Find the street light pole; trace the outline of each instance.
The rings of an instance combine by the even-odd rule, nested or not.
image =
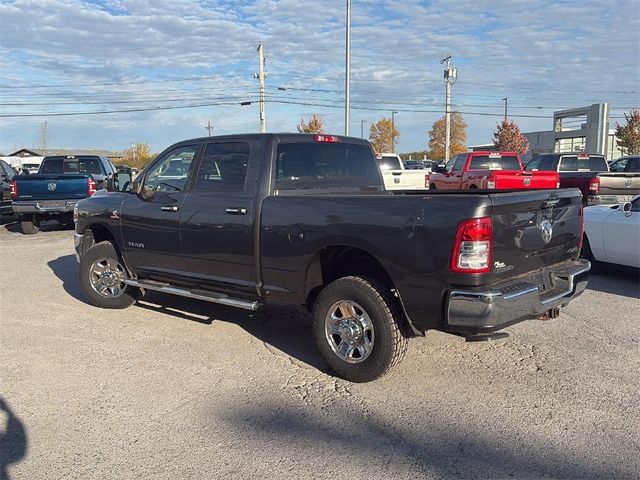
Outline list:
[[[507,121],[508,111],[508,97],[506,97],[502,99],[505,103],[504,108],[504,120]]]
[[[391,131],[392,139],[392,153],[395,153],[395,114],[399,112],[396,111],[393,111],[391,112],[392,116],[392,133]]]
[[[445,121],[445,163],[447,163],[450,157],[451,123],[451,111],[450,107],[451,101],[451,87],[453,83],[455,83],[457,75],[457,70],[451,64],[451,55],[449,52],[446,57],[441,60],[441,64],[446,63],[444,74],[445,85],[446,89],[446,98]]]
[[[265,107],[265,80],[264,63],[265,65],[263,46],[261,41],[257,48],[259,60],[259,71],[258,75],[259,83],[259,101],[260,123],[260,132],[265,134],[266,130]]]
[[[349,136],[350,112],[350,54],[351,32],[351,0],[346,0],[346,43],[345,66],[345,124],[344,131],[345,136]]]
[[[367,121],[365,120],[361,120],[361,138],[364,138],[364,123]]]

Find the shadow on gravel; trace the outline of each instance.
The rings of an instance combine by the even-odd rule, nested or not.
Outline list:
[[[612,265],[608,265],[600,268],[597,273],[591,273],[589,279],[587,289],[633,298],[640,299],[640,270]]]
[[[211,324],[215,321],[221,321],[238,325],[254,337],[281,351],[285,354],[323,372],[327,371],[326,365],[317,351],[311,334],[311,315],[305,310],[296,307],[274,306],[266,306],[256,313],[197,300],[155,292],[147,292],[144,298],[136,303],[135,307],[155,311],[204,324]]]
[[[252,312],[202,301],[156,292],[148,291],[145,296],[133,306],[206,325],[212,324],[214,320],[237,324],[251,335],[298,360],[322,371],[327,371],[326,366],[317,351],[311,335],[311,315],[304,310],[293,307],[270,306],[264,307],[259,312]],[[74,255],[67,255],[48,262],[48,266],[63,283],[64,290],[75,299],[87,303],[80,289],[77,271],[77,263]]]
[[[9,480],[8,469],[9,465],[17,462],[25,457],[28,447],[28,443],[25,428],[23,424],[13,413],[11,409],[5,401],[0,396],[0,412],[2,412],[2,416],[7,415],[6,428],[3,430],[0,426],[0,480]]]
[[[71,230],[75,229],[73,223],[69,225],[62,224],[53,220],[48,221],[40,223],[40,231],[37,235],[41,233]],[[6,223],[2,222],[4,227],[9,233],[18,233],[22,234],[21,229],[15,218]]]
[[[71,254],[49,261],[47,264],[53,272],[63,283],[63,287],[66,292],[75,299],[86,303],[86,300],[80,289],[78,278],[78,267],[75,255]]]
[[[264,402],[249,407],[237,403],[222,415],[222,420],[239,432],[238,437],[256,439],[278,446],[295,460],[322,455],[334,459],[335,464],[327,463],[327,468],[338,467],[345,461],[354,466],[363,465],[370,469],[370,458],[385,463],[385,477],[444,478],[528,479],[549,478],[563,479],[630,478],[636,473],[622,471],[613,461],[608,465],[595,460],[589,461],[590,456],[587,451],[582,455],[554,449],[548,445],[536,442],[535,437],[526,439],[519,445],[505,441],[499,445],[484,437],[481,430],[473,435],[468,429],[458,434],[459,426],[442,424],[432,412],[416,422],[401,423],[391,418],[388,423],[376,416],[350,410],[337,404],[325,407],[325,412],[315,417],[302,408]]]

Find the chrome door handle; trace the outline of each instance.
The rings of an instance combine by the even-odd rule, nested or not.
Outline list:
[[[247,213],[247,209],[245,208],[233,207],[226,208],[226,214],[239,215],[243,215]]]
[[[169,205],[171,206],[161,206],[161,210],[163,211],[172,212],[177,212],[179,209],[179,207],[174,205]]]

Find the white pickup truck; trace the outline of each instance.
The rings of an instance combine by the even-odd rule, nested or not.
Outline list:
[[[377,162],[382,174],[386,190],[429,190],[430,184],[429,170],[405,169],[404,165],[399,156],[399,155],[391,153],[383,153],[376,155]]]

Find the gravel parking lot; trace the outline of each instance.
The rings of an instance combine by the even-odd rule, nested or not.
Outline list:
[[[276,307],[256,314],[155,293],[125,311],[104,311],[85,304],[78,285],[71,231],[53,228],[31,237],[18,233],[15,224],[0,225],[0,478],[22,479],[93,478],[364,478],[397,479],[436,478],[616,478],[640,478],[640,290],[637,273],[617,271],[592,276],[589,289],[555,320],[527,322],[508,329],[510,338],[487,343],[467,343],[456,337],[435,332],[411,342],[406,360],[381,380],[368,384],[351,384],[331,377],[315,350],[305,314]]]

